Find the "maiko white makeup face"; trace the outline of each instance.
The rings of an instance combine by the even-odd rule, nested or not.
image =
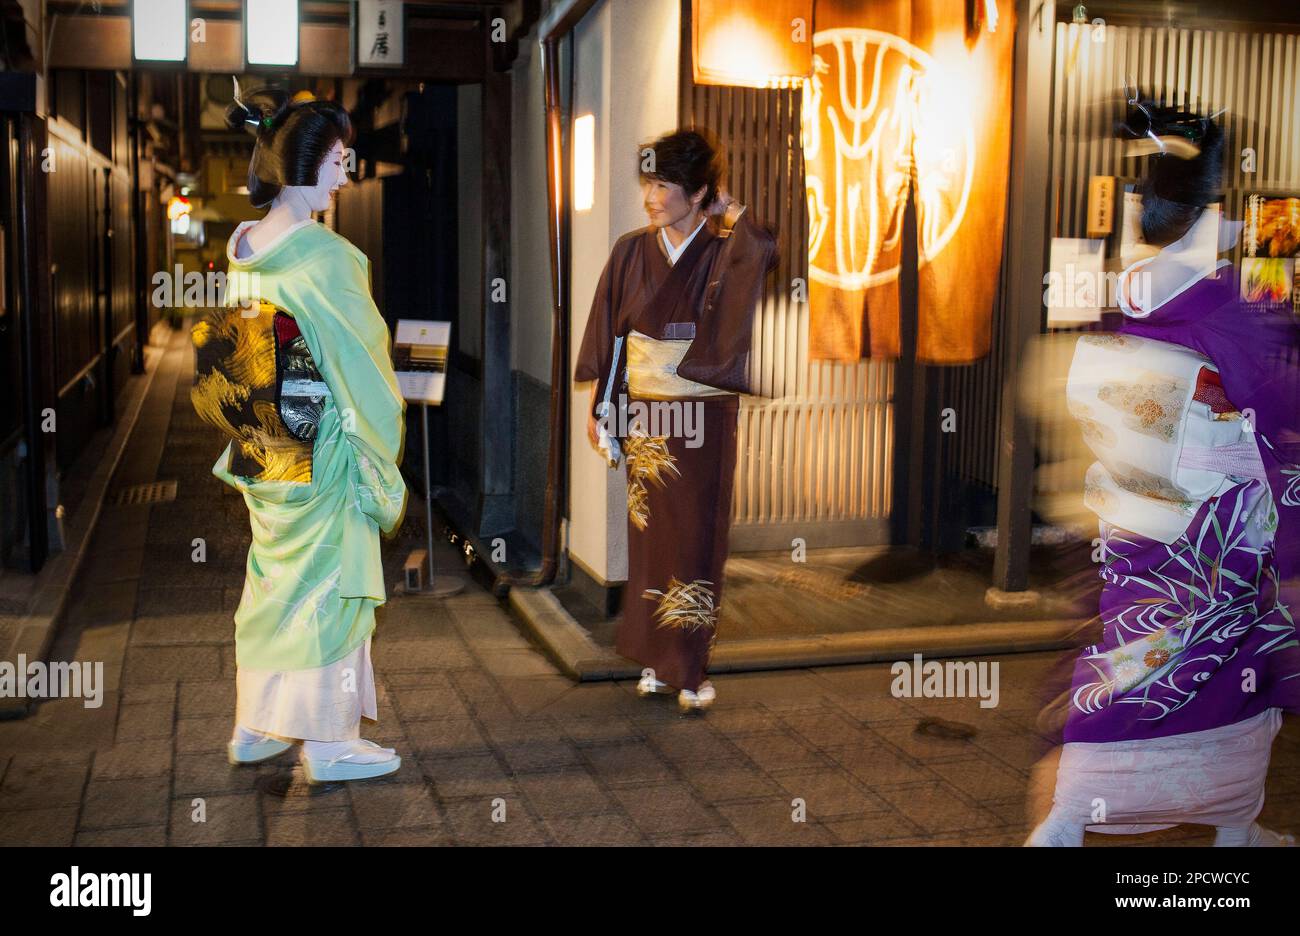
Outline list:
[[[312,211],[323,211],[328,209],[335,192],[349,181],[344,165],[345,148],[341,140],[336,140],[319,167],[316,185],[309,187],[303,187],[303,192],[310,204]]]
[[[345,149],[342,141],[336,141],[327,153],[318,169],[316,184],[311,186],[284,186],[278,200],[292,194],[302,198],[312,212],[322,212],[329,208],[335,192],[340,188],[348,184],[349,180],[344,164],[345,156]]]

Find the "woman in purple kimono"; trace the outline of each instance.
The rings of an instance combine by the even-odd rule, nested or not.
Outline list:
[[[1262,807],[1271,746],[1285,711],[1300,711],[1300,654],[1293,619],[1300,552],[1300,335],[1288,309],[1242,302],[1229,260],[1208,270],[1191,248],[1219,218],[1208,206],[1218,201],[1225,139],[1214,121],[1144,103],[1122,129],[1158,150],[1143,186],[1143,237],[1160,252],[1127,268],[1121,278],[1119,303],[1126,316],[1116,333],[1080,337],[1067,389],[1069,406],[1097,460],[1088,471],[1084,504],[1099,515],[1104,551],[1100,608],[1103,638],[1075,660],[1052,812],[1029,836],[1028,846],[1082,846],[1085,831],[1133,834],[1190,822],[1216,826],[1216,845],[1293,845],[1295,838],[1265,830],[1255,820]]]

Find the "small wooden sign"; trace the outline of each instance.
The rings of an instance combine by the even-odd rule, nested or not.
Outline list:
[[[1099,238],[1108,236],[1112,233],[1114,221],[1116,182],[1114,176],[1094,176],[1090,178],[1087,207],[1087,232],[1089,238]]]
[[[357,62],[362,67],[386,66],[399,67],[404,64],[404,30],[403,3],[399,0],[359,0],[356,12]]]

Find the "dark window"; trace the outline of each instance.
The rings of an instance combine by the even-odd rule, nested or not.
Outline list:
[[[55,70],[53,74],[53,92],[49,98],[55,116],[71,124],[80,130],[84,130],[84,72],[72,70]]]
[[[88,134],[89,142],[93,148],[108,158],[112,159],[115,78],[113,72],[101,71],[88,71],[86,75]]]

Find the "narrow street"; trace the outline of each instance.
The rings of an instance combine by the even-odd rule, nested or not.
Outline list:
[[[230,767],[224,758],[234,710],[233,610],[239,600],[248,535],[246,507],[209,473],[221,443],[196,417],[188,400],[193,361],[185,332],[175,332],[110,493],[144,482],[176,481],[174,502],[106,507],[57,640],[53,659],[104,662],[103,706],[88,710],[80,698],[45,702],[24,720],[0,722],[0,845],[571,844],[729,844],[1016,845],[1024,839],[1031,769],[1050,747],[1034,730],[1038,690],[1053,654],[1002,657],[999,706],[982,710],[977,699],[895,699],[888,664],[719,676],[717,704],[703,716],[680,716],[672,698],[638,699],[632,682],[574,684],[528,644],[500,602],[475,585],[447,600],[393,596],[381,613],[374,645],[380,718],[362,733],[404,756],[398,774],[310,795],[289,753],[259,767]],[[1300,829],[1300,731],[1291,719],[1277,742],[1262,823],[1285,832]],[[1088,844],[1209,844],[1208,832],[1186,826],[1139,838],[1089,835]],[[971,726],[969,739],[918,734],[918,720],[932,716]],[[389,582],[396,582],[405,544],[388,544]],[[193,562],[196,538],[206,545],[206,562]],[[288,780],[288,796],[268,792]]]

